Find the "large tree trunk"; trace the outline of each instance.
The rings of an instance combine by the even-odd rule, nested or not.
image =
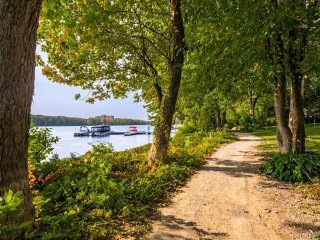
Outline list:
[[[290,122],[289,120],[291,130],[293,134],[294,142],[294,148],[296,153],[304,153],[305,151],[305,118],[303,108],[304,110],[303,91],[304,93],[303,75],[300,71],[300,73],[295,72],[297,73],[292,73],[291,80],[291,87],[290,110]]]
[[[292,134],[288,126],[288,121],[286,115],[286,84],[285,67],[284,48],[282,40],[280,35],[274,36],[274,63],[276,67],[274,74],[274,84],[273,97],[274,101],[275,117],[277,125],[277,135],[278,149],[280,153],[289,153],[292,149]]]
[[[272,62],[274,66],[274,79],[273,98],[275,114],[275,118],[277,126],[277,135],[278,151],[281,153],[289,153],[292,149],[292,134],[288,125],[288,120],[286,116],[286,76],[285,55],[285,51],[283,41],[280,33],[275,33],[272,38],[267,40],[268,55]],[[270,0],[274,8],[274,11],[278,12],[280,2],[277,0]]]
[[[33,92],[34,90],[36,34],[41,3],[41,0],[30,0],[26,1],[14,0],[9,1],[0,1],[0,95],[1,97],[0,110],[0,197],[10,189],[14,191],[22,191],[24,197],[22,205],[22,212],[17,219],[8,219],[12,223],[20,223],[27,220],[33,220],[34,213],[28,181],[27,151],[28,145],[28,135],[30,123],[30,112]]]
[[[305,153],[305,132],[304,97],[304,75],[301,69],[301,64],[304,59],[305,50],[306,46],[306,37],[303,29],[293,29],[289,31],[289,55],[288,62],[290,70],[291,84],[290,112],[290,127],[293,134],[294,142],[294,148],[296,153]]]
[[[170,7],[171,19],[173,30],[172,37],[173,35],[173,50],[172,59],[169,63],[169,74],[170,82],[169,87],[164,97],[163,102],[161,105],[159,114],[156,126],[154,133],[154,137],[152,146],[149,155],[149,165],[153,166],[159,162],[165,160],[169,143],[170,136],[173,118],[174,114],[180,86],[183,65],[184,61],[185,41],[184,28],[182,15],[181,10],[181,4],[180,0],[170,0]]]

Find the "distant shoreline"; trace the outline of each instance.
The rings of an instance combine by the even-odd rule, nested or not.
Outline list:
[[[87,125],[91,126],[94,125],[107,124],[112,126],[117,125],[149,125],[151,121],[142,120],[138,119],[120,118],[115,118],[102,121],[100,117],[95,117],[86,119],[86,118],[71,117],[61,116],[55,116],[35,115],[31,115],[31,122],[37,126],[41,127],[68,126],[80,126]]]
[[[92,125],[34,125],[37,127],[74,127],[89,126],[94,126]],[[106,125],[113,126],[124,126],[135,125],[140,126],[151,125],[151,123],[147,124],[133,124],[129,123],[131,124],[108,124]],[[99,124],[102,125],[104,124]],[[99,125],[98,123],[97,125]]]

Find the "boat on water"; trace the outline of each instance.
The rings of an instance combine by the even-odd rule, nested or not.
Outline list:
[[[109,136],[111,134],[111,130],[109,125],[96,125],[98,126],[93,126],[91,129],[91,137],[102,137]]]
[[[111,134],[111,130],[109,125],[99,125],[91,127],[91,130],[87,129],[89,128],[85,126],[81,126],[80,128],[80,132],[74,133],[74,137],[90,137],[88,136],[95,137],[103,137],[108,136]]]
[[[91,131],[87,126],[82,126],[80,127],[80,131],[76,133],[74,133],[74,137],[90,137],[88,136],[95,137],[103,137],[111,135],[119,135],[130,136],[137,135],[152,134],[149,128],[148,132],[144,131],[138,131],[137,127],[135,126],[129,126],[127,131],[125,132],[117,132],[111,131],[111,129],[109,125],[99,125],[91,127]]]
[[[91,132],[88,128],[89,127],[83,126],[80,127],[80,132],[74,133],[74,137],[89,137]]]
[[[130,136],[135,135],[146,134],[146,132],[144,131],[138,131],[136,126],[129,126],[127,132],[123,134],[125,135],[123,136]]]
[[[125,135],[123,136],[129,136],[138,134],[137,127],[135,126],[129,126],[127,132],[123,134]]]

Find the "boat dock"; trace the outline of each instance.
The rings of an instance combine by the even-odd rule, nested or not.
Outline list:
[[[142,132],[137,132],[134,134],[130,134],[133,135],[151,135],[152,133],[153,132],[149,132],[141,131]],[[129,132],[117,132],[111,131],[110,135],[124,135]]]
[[[81,126],[79,132],[74,133],[74,137],[103,137],[111,135],[121,135],[125,136],[142,135],[150,135],[153,133],[151,132],[150,131],[150,127],[148,127],[148,131],[138,131],[136,126],[130,126],[127,131],[115,132],[117,131],[111,131],[110,126],[108,125],[97,125],[92,127],[91,126],[91,130],[86,126]]]
[[[122,135],[126,136],[141,135],[151,135],[154,133],[150,132],[144,132],[146,131],[137,132],[129,134],[127,133],[129,132],[116,132],[112,131],[108,134],[111,135]],[[91,135],[88,133],[74,133],[74,137],[88,137]]]

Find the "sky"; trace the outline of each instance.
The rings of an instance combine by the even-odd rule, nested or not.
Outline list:
[[[83,96],[87,96],[87,91],[83,91],[78,87],[74,87],[63,84],[51,82],[43,75],[40,67],[37,66],[35,76],[35,89],[34,93],[31,114],[39,114],[53,116],[61,115],[63,116],[87,118],[102,115],[113,115],[120,118],[130,118],[147,120],[148,118],[147,113],[143,106],[144,102],[134,103],[133,98],[133,94],[129,94],[127,99],[110,99],[100,102],[99,101],[93,104],[87,103],[83,100],[75,100],[74,95],[79,93]]]

